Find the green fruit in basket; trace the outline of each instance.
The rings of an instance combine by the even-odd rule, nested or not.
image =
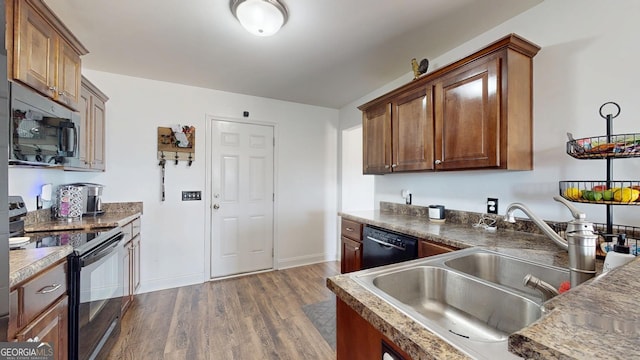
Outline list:
[[[607,201],[611,201],[613,198],[613,191],[611,190],[607,190],[603,192],[603,200]]]
[[[592,191],[588,190],[584,190],[582,194],[583,199],[586,200],[591,200],[592,194],[591,196]]]
[[[601,201],[603,198],[603,192],[597,191],[593,191],[591,195],[592,199],[589,200],[596,201]]]

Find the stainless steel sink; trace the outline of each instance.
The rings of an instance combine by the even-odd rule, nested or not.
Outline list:
[[[536,263],[480,248],[471,248],[450,253],[362,271],[352,274],[352,278],[371,292],[473,358],[500,359],[518,358],[507,351],[508,335],[529,325],[544,315],[544,309],[540,295],[521,284],[522,280],[528,272],[555,286],[568,278],[568,270]]]
[[[464,256],[456,257],[444,262],[447,267],[487,281],[505,286],[537,301],[541,301],[541,297],[540,293],[531,288],[524,286],[523,279],[527,274],[533,275],[558,289],[563,281],[569,281],[569,270],[561,268],[537,263],[530,261],[492,252],[475,252]]]
[[[439,325],[451,333],[466,338],[479,341],[502,341],[507,339],[509,334],[529,325],[541,316],[540,306],[533,301],[477,280],[443,268],[428,266],[419,266],[376,277],[372,280],[374,286]]]

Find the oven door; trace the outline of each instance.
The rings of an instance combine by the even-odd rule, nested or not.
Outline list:
[[[122,260],[124,248],[120,236],[79,258],[79,282],[76,293],[79,298],[72,302],[76,308],[72,310],[77,317],[77,330],[76,334],[78,359],[92,359],[102,357],[101,350],[108,351],[117,339],[120,329],[121,305],[124,292],[123,264]]]

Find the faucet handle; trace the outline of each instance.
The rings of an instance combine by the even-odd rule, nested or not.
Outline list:
[[[565,199],[558,195],[557,195],[553,197],[554,200],[561,203],[567,207],[570,211],[575,220],[582,220],[586,218],[586,214],[585,213],[580,211],[574,206]]]

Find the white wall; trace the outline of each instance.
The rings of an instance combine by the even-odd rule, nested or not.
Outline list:
[[[588,161],[574,159],[565,154],[566,133],[571,132],[577,137],[599,136],[606,133],[605,122],[598,114],[598,108],[606,101],[616,101],[622,108],[622,113],[614,122],[614,133],[640,132],[640,105],[637,88],[640,78],[636,62],[640,55],[640,49],[636,44],[640,27],[636,16],[640,13],[640,2],[635,0],[604,2],[596,0],[546,0],[541,4],[437,58],[431,60],[432,71],[467,55],[509,33],[516,33],[541,46],[541,50],[534,59],[534,170],[522,172],[490,171],[468,171],[410,174],[395,174],[375,177],[376,201],[403,202],[399,190],[406,188],[412,189],[414,204],[426,205],[436,203],[444,204],[449,208],[484,212],[486,197],[499,197],[501,215],[508,203],[517,201],[527,203],[532,210],[545,219],[568,220],[570,215],[563,206],[553,201],[552,197],[558,193],[558,180],[602,180],[606,177],[604,160]],[[355,107],[370,100],[392,88],[410,81],[412,75],[408,74],[341,109],[340,114],[341,127],[361,122],[361,114]],[[615,180],[640,180],[640,159],[625,159],[614,162]],[[639,226],[640,206],[619,207],[614,208],[614,223]],[[605,222],[605,206],[576,204],[593,221]]]
[[[362,133],[363,129],[361,125],[353,128],[342,131],[342,161],[341,166],[342,170],[341,185],[341,211],[367,210],[371,210],[376,208],[374,200],[375,189],[374,177],[370,175],[362,175],[363,154],[362,149]]]
[[[107,103],[107,171],[103,173],[86,173],[25,169],[9,169],[10,193],[32,198],[34,189],[47,182],[60,183],[76,181],[90,181],[105,184],[104,202],[139,201],[144,202],[141,278],[143,292],[202,282],[209,274],[207,250],[208,234],[206,230],[210,203],[205,182],[207,169],[205,147],[209,137],[205,119],[207,115],[231,119],[242,119],[243,110],[250,111],[250,120],[276,124],[277,151],[276,156],[276,267],[283,267],[334,259],[337,251],[336,228],[338,110],[273,100],[94,71],[85,70],[84,74],[111,98]],[[178,166],[168,160],[166,168],[166,201],[161,201],[161,172],[156,155],[157,127],[172,124],[192,125],[196,127],[196,160],[190,168],[182,161]],[[204,201],[181,202],[181,190],[203,190]]]

